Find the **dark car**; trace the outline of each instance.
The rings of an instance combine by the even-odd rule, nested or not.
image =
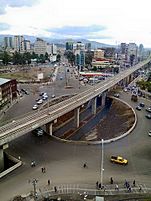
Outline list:
[[[145,115],[147,119],[151,119],[151,114],[146,114],[148,115]]]
[[[138,105],[140,105],[140,107],[144,107],[146,105],[142,102]]]

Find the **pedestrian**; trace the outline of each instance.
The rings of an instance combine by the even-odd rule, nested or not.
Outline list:
[[[55,185],[54,188],[55,194],[57,191],[57,187]]]
[[[131,192],[131,186],[129,186],[128,189],[129,192]]]
[[[46,172],[46,168],[44,166],[43,170],[44,174]]]
[[[101,183],[100,182],[98,186],[100,190],[102,187]]]
[[[50,180],[48,180],[48,185],[50,185]]]
[[[87,166],[85,162],[83,166],[85,169]]]
[[[98,180],[96,183],[96,187],[98,190],[99,185]]]
[[[119,188],[117,183],[115,186],[115,190],[117,190],[118,192]]]
[[[44,171],[43,166],[41,169],[41,170],[43,174],[43,169]]]
[[[110,181],[110,183],[113,184],[113,178],[111,176]]]
[[[142,191],[142,187],[140,185],[139,190],[140,193]]]
[[[135,187],[135,179],[133,182],[133,186]]]

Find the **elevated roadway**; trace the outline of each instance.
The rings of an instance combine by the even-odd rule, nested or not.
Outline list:
[[[133,67],[124,71],[121,72],[115,76],[111,78],[106,80],[102,83],[100,83],[89,89],[69,99],[57,104],[50,107],[41,111],[39,111],[35,113],[27,114],[29,115],[9,123],[8,124],[1,127],[0,128],[0,145],[3,145],[18,137],[23,135],[33,130],[38,127],[54,121],[54,120],[70,111],[74,110],[74,109],[79,107],[83,104],[96,97],[100,95],[121,81],[129,76],[134,72],[148,64],[151,60],[150,56],[148,59],[144,61],[139,63]]]

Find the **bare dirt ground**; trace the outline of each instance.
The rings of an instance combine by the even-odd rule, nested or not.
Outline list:
[[[48,81],[53,75],[53,73],[55,69],[54,67],[40,67],[42,66],[31,67],[25,66],[27,67],[17,66],[19,67],[15,67],[8,72],[7,73],[3,72],[4,73],[0,72],[0,76],[4,78],[12,79],[23,80],[36,81],[38,77],[37,76],[38,74],[43,73],[43,77],[44,77],[43,81]]]
[[[105,140],[113,138],[121,135],[127,131],[131,128],[135,120],[134,115],[131,109],[126,105],[121,102],[114,100],[113,100],[111,108],[109,112],[105,118],[101,120],[99,124],[93,129],[91,131],[85,138],[85,140],[99,140],[103,139]]]

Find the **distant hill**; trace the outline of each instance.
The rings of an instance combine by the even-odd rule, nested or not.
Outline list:
[[[94,49],[106,47],[115,47],[112,45],[106,44],[97,42],[95,41],[91,41],[84,39],[73,40],[69,39],[56,39],[45,37],[39,37],[49,43],[53,43],[59,46],[64,47],[65,47],[66,42],[69,41],[77,42],[80,41],[85,44],[87,43],[91,43],[91,48]],[[35,36],[24,35],[24,37],[26,40],[30,40],[32,44],[33,43],[34,43],[36,39],[38,36],[37,37]],[[1,35],[0,33],[0,45],[4,44],[3,43],[4,36],[5,37],[11,37],[14,35]]]

